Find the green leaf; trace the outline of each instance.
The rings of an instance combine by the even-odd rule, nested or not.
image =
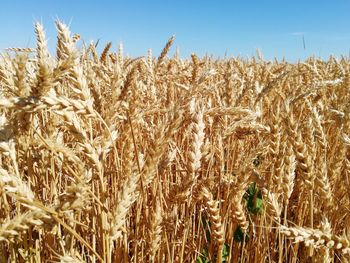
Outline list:
[[[262,212],[263,208],[263,203],[262,194],[260,190],[256,187],[256,183],[252,183],[247,190],[245,197],[245,198],[247,201],[247,207],[248,211],[254,214],[257,214]]]
[[[210,263],[208,251],[205,247],[202,251],[202,254],[197,257],[196,262],[199,263]]]
[[[262,212],[263,208],[263,199],[261,197],[257,197],[256,200],[255,205],[255,209],[256,213],[258,213]]]
[[[255,182],[253,183],[248,187],[247,192],[247,199],[250,198],[255,195],[256,191],[256,184]]]
[[[198,256],[196,260],[197,263],[204,263],[203,258],[202,260],[202,256]]]
[[[229,245],[225,243],[223,247],[222,254],[222,262],[228,262],[228,260],[230,249]]]

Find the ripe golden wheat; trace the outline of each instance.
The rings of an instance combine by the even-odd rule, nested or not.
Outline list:
[[[57,21],[57,54],[49,54],[43,26],[37,22],[35,29],[37,40],[36,49],[9,48],[0,59],[0,262],[282,262],[348,262],[350,258],[350,138],[350,63],[348,59],[331,57],[326,61],[315,58],[293,64],[285,61],[265,61],[261,57],[217,59],[207,56],[200,58],[193,54],[190,59],[181,59],[177,54],[171,58],[167,56],[175,37],[170,39],[158,58],[154,58],[151,51],[144,57],[132,58],[124,56],[122,45],[114,54],[112,44],[108,43],[99,56],[93,41],[88,45],[81,43],[79,35],[72,35],[66,25]]]

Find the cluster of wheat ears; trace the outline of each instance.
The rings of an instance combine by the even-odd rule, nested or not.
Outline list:
[[[194,54],[188,59],[167,56],[174,38],[170,39],[157,59],[150,51],[146,57],[131,58],[123,56],[122,46],[113,54],[109,42],[98,56],[95,43],[86,44],[70,32],[66,25],[58,21],[56,55],[50,55],[42,24],[35,24],[36,48],[9,48],[0,58],[0,262],[259,262],[345,262],[350,259],[350,64],[349,60],[330,57],[328,61],[313,58],[293,64],[283,61],[266,62],[258,55],[250,59],[236,58],[216,59],[207,56],[200,58]]]

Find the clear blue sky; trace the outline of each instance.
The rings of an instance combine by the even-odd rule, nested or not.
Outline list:
[[[52,49],[55,45],[56,37],[54,22],[57,17],[66,23],[70,24],[72,32],[79,33],[86,42],[99,39],[101,44],[112,41],[116,50],[119,42],[123,42],[125,52],[133,57],[146,54],[148,48],[152,48],[155,55],[159,54],[166,41],[172,34],[176,33],[174,47],[179,47],[181,56],[186,57],[195,52],[201,56],[207,53],[216,56],[233,55],[252,56],[258,47],[266,59],[279,58],[285,57],[289,60],[303,59],[311,54],[325,58],[331,54],[348,56],[350,47],[350,0],[274,0],[236,1],[162,0],[137,1],[51,0],[1,0],[0,5],[0,49],[11,47],[35,46],[35,37],[33,27],[34,21],[38,20],[43,22]],[[305,39],[306,49],[303,48],[302,34]]]

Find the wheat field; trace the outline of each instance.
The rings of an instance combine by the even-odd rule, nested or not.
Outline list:
[[[145,57],[131,58],[123,55],[122,45],[114,53],[109,42],[99,55],[95,43],[85,43],[64,24],[57,20],[57,41],[56,54],[50,54],[43,26],[35,23],[36,48],[8,48],[0,58],[0,262],[221,262],[350,262],[350,59],[330,57],[327,61],[312,57],[302,62],[266,61],[261,57],[216,59],[208,56],[201,58],[194,54],[188,59],[167,55],[175,37],[169,39],[159,57],[152,56],[151,49]]]

